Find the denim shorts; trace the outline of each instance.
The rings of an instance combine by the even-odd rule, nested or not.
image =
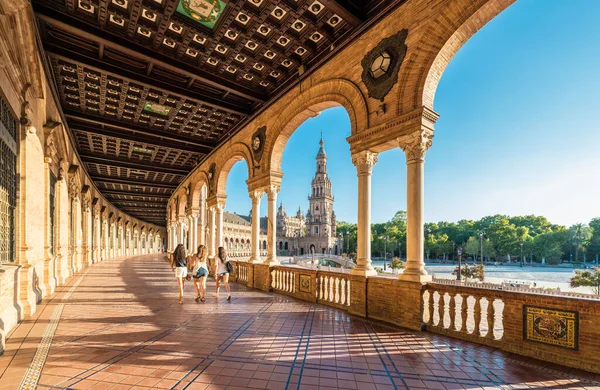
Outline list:
[[[205,267],[200,267],[195,275],[192,276],[197,279],[198,279],[201,277],[206,277],[208,276],[208,272]]]

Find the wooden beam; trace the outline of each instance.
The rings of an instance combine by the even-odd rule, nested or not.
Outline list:
[[[159,198],[170,199],[171,194],[158,194],[142,193],[137,191],[117,190],[109,190],[105,189],[105,190],[100,189],[101,193],[105,195],[119,195],[135,197],[142,197]]]
[[[80,157],[84,163],[91,163],[119,167],[152,172],[177,175],[184,176],[188,174],[190,170],[180,169],[175,167],[163,165],[159,163],[147,162],[143,160],[124,159],[116,156],[98,155],[91,155],[79,152]]]
[[[223,111],[235,114],[244,117],[252,113],[251,106],[244,107],[209,96],[204,95],[167,83],[159,78],[151,77],[133,72],[121,67],[107,63],[95,58],[91,58],[80,52],[74,52],[61,47],[54,47],[54,51],[46,46],[46,54],[53,58],[56,58],[68,62],[75,62],[80,64],[99,73],[105,74],[116,78],[143,84],[147,86],[151,89],[159,90],[168,95],[174,95],[184,99],[194,100],[198,103],[217,108]]]
[[[154,188],[173,189],[177,188],[178,184],[170,184],[151,182],[139,180],[125,179],[115,178],[111,177],[94,175],[90,175],[90,178],[95,181],[108,184],[129,185],[134,186]]]
[[[129,134],[121,130],[112,130],[106,126],[99,125],[85,126],[79,126],[76,124],[68,126],[74,132],[80,132],[101,135],[112,138],[116,138],[136,143],[142,143],[154,146],[161,149],[167,148],[194,153],[206,154],[211,150],[203,146],[196,146],[172,140],[167,140],[160,142],[163,139],[159,136],[153,136],[149,134],[143,134],[133,131]]]
[[[356,14],[352,12],[347,8],[340,4],[339,0],[320,0],[321,3],[333,11],[353,27],[360,25],[363,21]]]
[[[136,51],[117,42],[124,42],[122,37],[111,36],[107,31],[96,28],[77,19],[48,8],[36,2],[35,10],[38,18],[51,25],[62,30],[80,37],[84,39],[93,41],[104,45],[104,47],[136,58],[144,62],[152,63],[169,71],[183,75],[187,77],[194,77],[199,81],[211,87],[227,91],[241,98],[249,100],[257,103],[262,103],[266,101],[268,96],[258,93],[250,88],[242,87],[234,82],[214,75],[183,62],[178,62],[176,66],[169,63],[173,59],[160,53],[142,46],[137,46],[133,41],[127,41],[131,46],[136,45]],[[68,23],[57,20],[56,16],[68,20]],[[112,39],[107,39],[103,37],[109,37]]]
[[[124,125],[118,121],[112,119],[95,117],[87,114],[71,111],[66,111],[64,115],[68,118],[85,122],[85,126],[94,125],[94,128],[107,129],[103,131],[117,132],[119,134],[124,131],[137,134],[143,137],[151,137],[145,139],[155,138],[155,140],[146,143],[158,142],[156,139],[168,141],[168,145],[175,144],[185,144],[190,145],[181,150],[188,150],[189,146],[194,146],[192,152],[206,154],[211,152],[215,147],[215,145],[200,142],[185,136],[176,136],[177,134],[172,132],[170,133],[155,129],[152,130],[148,128],[133,124]],[[83,131],[87,131],[82,123],[81,125],[68,121],[69,128],[74,127]],[[129,140],[140,142],[137,137]],[[121,139],[127,135],[120,135]],[[168,146],[161,144],[156,144],[159,146]]]

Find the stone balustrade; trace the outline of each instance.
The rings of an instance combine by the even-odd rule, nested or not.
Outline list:
[[[538,289],[508,288],[490,283],[468,283],[437,279],[428,283],[405,281],[386,275],[367,278],[334,270],[309,269],[295,265],[275,265],[255,264],[232,260],[236,272],[230,276],[230,280],[250,287],[292,296],[302,300],[331,306],[346,310],[351,314],[378,320],[414,330],[422,330],[481,344],[529,357],[593,372],[600,373],[600,356],[597,352],[600,341],[600,298],[584,294],[563,295]],[[577,347],[571,349],[525,340],[525,307],[538,307],[550,310],[566,310],[578,313]]]

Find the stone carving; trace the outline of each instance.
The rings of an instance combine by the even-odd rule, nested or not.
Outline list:
[[[373,152],[369,151],[364,151],[359,153],[352,156],[352,163],[356,166],[358,174],[371,174],[373,166],[375,165],[378,160],[378,153]]]
[[[404,136],[398,138],[399,147],[405,152],[407,161],[419,159],[424,159],[425,153],[432,146],[433,130],[423,129],[412,134]]]
[[[406,28],[394,35],[384,39],[364,57],[361,63],[363,69],[362,76],[362,80],[367,88],[369,97],[383,101],[385,97],[389,92],[398,79],[398,73],[407,51],[407,47],[405,43],[408,33]]]
[[[311,287],[312,277],[309,275],[302,275],[301,273],[300,278],[300,284],[299,288],[300,292],[311,293]]]
[[[207,173],[208,181],[209,192],[213,194],[216,190],[215,185],[216,167],[216,163],[212,163],[209,168]]]
[[[251,191],[249,192],[249,196],[253,202],[257,202],[263,197],[264,193],[263,191],[257,190],[255,191]]]
[[[252,142],[251,147],[254,159],[257,163],[261,160],[264,149],[264,146],[266,138],[266,126],[262,126],[256,130],[252,137]]]
[[[77,178],[74,176],[69,179],[69,194],[72,200],[78,200],[80,196],[80,187],[79,187]]]

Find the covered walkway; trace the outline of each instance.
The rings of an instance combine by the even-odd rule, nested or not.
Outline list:
[[[427,333],[411,332],[352,316],[341,310],[300,301],[286,296],[253,290],[233,283],[233,301],[209,297],[205,303],[195,303],[192,285],[186,285],[187,296],[183,306],[177,303],[176,282],[163,255],[146,255],[110,260],[93,265],[75,277],[42,305],[34,316],[16,327],[8,339],[6,352],[0,359],[0,389],[39,388],[104,389],[152,388],[183,389],[266,388],[270,389],[323,388],[365,389],[422,388],[444,389],[481,388],[600,388],[591,374],[567,372],[563,368],[546,366],[485,347]],[[212,278],[208,283],[210,294],[215,290]]]

